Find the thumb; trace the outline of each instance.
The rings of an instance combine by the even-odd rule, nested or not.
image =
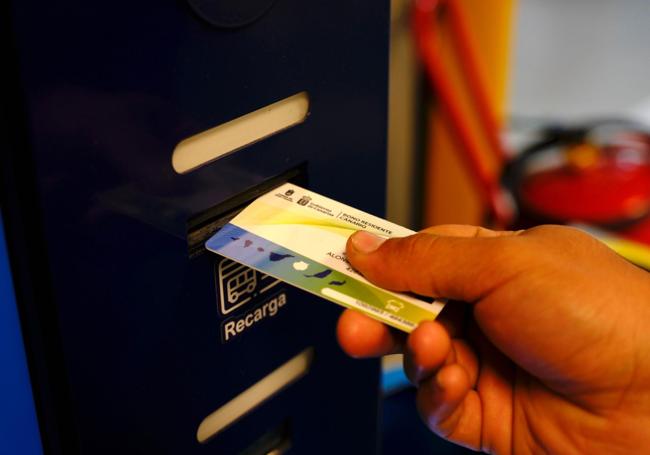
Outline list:
[[[435,227],[414,235],[402,238],[384,239],[364,231],[357,232],[348,239],[346,252],[351,265],[371,282],[383,288],[403,292],[412,292],[426,296],[447,298],[472,302],[479,300],[499,285],[518,273],[524,261],[517,261],[517,252],[520,248],[519,241],[513,241],[519,232],[495,231],[467,226],[452,226]]]

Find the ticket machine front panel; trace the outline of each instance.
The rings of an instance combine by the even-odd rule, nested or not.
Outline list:
[[[43,443],[53,453],[265,453],[290,447],[296,453],[372,453],[376,448],[378,395],[378,362],[347,359],[335,343],[336,306],[202,250],[204,235],[262,190],[290,180],[369,212],[382,215],[384,200],[388,22],[389,2],[307,2],[295,0],[232,2],[133,1],[56,3],[34,0],[10,2],[6,42],[12,65],[4,110],[7,151],[3,160],[4,215],[23,325]],[[172,154],[181,141],[303,92],[309,101],[304,121],[182,173],[172,166]],[[207,418],[267,379],[277,387],[240,415],[241,402],[222,424],[198,431]],[[289,364],[303,369],[285,383],[272,374]]]

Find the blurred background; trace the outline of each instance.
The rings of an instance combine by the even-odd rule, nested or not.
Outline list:
[[[416,230],[432,224],[467,223],[499,228],[526,227],[541,223],[571,224],[590,231],[637,265],[649,269],[650,221],[650,134],[650,3],[646,0],[465,0],[429,1],[392,0],[387,218]],[[384,358],[384,453],[463,453],[464,449],[452,447],[427,431],[415,413],[414,392],[403,375],[399,355]]]
[[[7,19],[11,64],[6,105],[20,108],[7,117],[0,192],[9,189],[0,222],[0,334],[13,341],[0,343],[0,359],[9,366],[0,398],[0,454],[9,453],[6,434],[26,438],[25,452],[41,453],[40,429],[44,447],[78,447],[88,453],[237,453],[283,453],[291,443],[300,454],[308,447],[324,454],[331,446],[375,448],[377,360],[358,361],[344,357],[332,338],[337,307],[296,305],[285,316],[233,343],[217,342],[213,315],[224,322],[262,303],[264,289],[246,284],[246,300],[237,294],[226,311],[214,291],[259,276],[245,271],[225,277],[215,258],[193,256],[209,236],[270,183],[305,176],[303,162],[309,161],[314,187],[335,190],[327,195],[379,213],[383,207],[370,188],[383,188],[383,160],[367,161],[383,152],[386,2],[347,2],[345,10],[323,2],[189,0],[185,2],[134,2],[128,15],[117,5],[77,1],[73,15],[51,2],[9,2]],[[639,267],[650,267],[650,0],[391,0],[391,22],[386,213],[389,220],[416,230],[435,224],[460,223],[515,230],[543,223],[569,224],[591,232]],[[297,85],[310,90],[319,112],[301,127],[224,160],[182,178],[170,166],[176,145],[238,118]],[[384,454],[461,454],[467,451],[431,434],[415,412],[415,389],[405,378],[400,355],[382,358],[381,448]],[[247,420],[235,415],[215,432],[237,422],[222,438],[200,446],[195,426],[232,405],[234,396],[245,397],[278,371],[293,382],[311,366],[312,344],[319,350],[313,373],[290,389],[278,381]],[[363,194],[330,178],[332,170],[342,170],[342,182],[369,167]],[[2,228],[9,212],[7,244],[17,252],[11,270]],[[353,166],[339,165],[354,150]],[[266,403],[280,389],[287,392]]]

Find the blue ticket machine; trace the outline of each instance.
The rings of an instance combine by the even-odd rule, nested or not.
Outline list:
[[[25,452],[61,454],[159,454],[376,453],[378,441],[379,365],[375,360],[352,361],[335,344],[335,324],[341,308],[203,250],[205,240],[253,198],[289,180],[379,216],[384,208],[389,1],[215,0],[116,0],[111,2],[18,0],[3,3],[1,34],[5,60],[2,89],[1,206],[11,277],[12,298],[2,302],[15,307],[13,323],[21,339],[14,357],[25,371],[23,388],[33,395],[21,403],[37,417],[38,429]],[[299,115],[294,119],[264,117],[270,111]]]

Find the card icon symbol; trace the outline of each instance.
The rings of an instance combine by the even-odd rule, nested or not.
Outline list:
[[[224,259],[219,261],[215,268],[215,276],[217,283],[221,313],[225,315],[247,303],[257,296],[266,292],[281,282],[281,281],[262,273],[258,272],[251,268],[228,259]]]
[[[311,197],[307,196],[303,196],[296,202],[300,205],[305,206],[311,201]]]
[[[232,277],[227,279],[226,283],[226,295],[228,303],[233,304],[238,302],[242,296],[252,294],[257,285],[257,281],[255,271],[244,266],[240,268],[236,269],[237,274]]]
[[[387,301],[385,305],[385,309],[394,313],[398,313],[399,311],[403,309],[404,305],[403,303],[396,300],[391,299]]]

